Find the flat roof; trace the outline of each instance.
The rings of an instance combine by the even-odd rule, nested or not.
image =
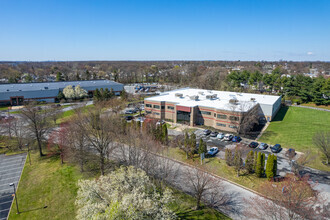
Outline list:
[[[240,112],[246,112],[258,104],[263,104],[272,105],[281,97],[279,96],[267,95],[247,93],[241,93],[224,91],[208,90],[188,88],[181,89],[165,92],[157,96],[151,97],[144,99],[147,101],[158,101],[156,102],[164,101],[174,103],[181,106],[192,107],[198,106],[201,107],[214,108],[222,110]],[[232,104],[228,101],[233,99],[238,101],[236,104]],[[190,98],[194,96],[198,96],[198,99]],[[182,97],[177,96],[181,93]],[[213,96],[214,97],[210,99],[209,96]]]
[[[121,84],[113,81],[107,80],[88,80],[84,81],[71,81],[51,82],[47,82],[25,83],[4,84],[0,84],[0,92],[11,92],[22,91],[47,90],[62,89],[69,85],[75,86],[79,85],[83,88],[89,87],[108,86],[123,85]]]

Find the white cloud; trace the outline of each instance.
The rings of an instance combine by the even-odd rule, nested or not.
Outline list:
[[[307,52],[307,55],[313,55],[315,53],[311,52]]]

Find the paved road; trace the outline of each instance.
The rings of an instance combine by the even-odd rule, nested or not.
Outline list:
[[[10,183],[14,183],[16,187],[17,186],[23,169],[26,158],[26,154],[25,153],[23,154],[19,154],[10,156],[0,155],[0,220],[5,220],[7,217],[13,198],[12,196],[13,192],[13,187],[9,186]]]

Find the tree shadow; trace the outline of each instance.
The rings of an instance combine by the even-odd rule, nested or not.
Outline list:
[[[284,118],[289,108],[288,106],[284,106],[280,108],[280,109],[272,121],[283,121]]]

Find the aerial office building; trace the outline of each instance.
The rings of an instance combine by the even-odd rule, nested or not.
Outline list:
[[[88,96],[92,97],[94,90],[103,88],[104,89],[108,88],[109,90],[113,89],[115,95],[119,95],[123,89],[123,84],[108,80],[90,80],[88,81],[73,81],[53,82],[31,83],[2,84],[0,86],[0,105],[21,105],[25,101],[29,101],[33,100],[37,101],[54,102],[59,92],[63,90],[66,86],[70,85],[74,87],[79,85],[88,92]]]
[[[144,100],[146,113],[150,117],[172,122],[188,124],[191,126],[198,125],[204,125],[227,131],[236,131],[243,116],[252,112],[256,113],[260,123],[272,120],[280,108],[281,102],[281,97],[279,96],[245,93],[196,89],[185,88],[163,93],[157,96],[147,98]]]

